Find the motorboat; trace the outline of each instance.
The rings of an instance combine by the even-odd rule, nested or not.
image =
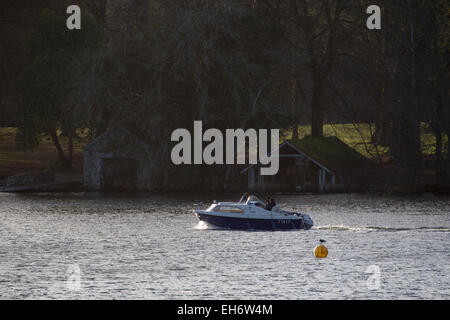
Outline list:
[[[242,230],[284,230],[303,229],[308,230],[313,226],[313,222],[309,215],[301,213],[297,213],[283,210],[281,205],[275,205],[270,211],[260,199],[253,195],[245,195],[237,202],[214,202],[207,210],[194,210],[199,220],[207,225],[218,228]]]

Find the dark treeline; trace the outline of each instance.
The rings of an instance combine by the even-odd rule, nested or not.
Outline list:
[[[80,128],[89,128],[93,137],[109,127],[119,125],[127,128],[144,140],[156,143],[161,150],[158,165],[170,162],[170,133],[177,128],[191,128],[194,120],[203,120],[204,126],[219,128],[282,128],[296,138],[300,124],[311,124],[313,136],[322,136],[324,122],[365,123],[373,125],[372,144],[389,147],[389,161],[398,168],[395,178],[410,186],[416,185],[418,173],[425,165],[420,136],[424,132],[432,132],[436,139],[435,155],[431,165],[436,172],[436,186],[449,184],[449,142],[446,138],[450,132],[449,85],[449,2],[444,0],[367,1],[359,0],[184,0],[130,0],[126,1],[82,0],[82,31],[65,30],[65,3],[48,1],[47,10],[33,26],[26,48],[28,58],[21,77],[22,99],[15,118],[19,127],[18,140],[25,145],[36,143],[36,135],[44,133],[51,136],[63,161],[70,167],[70,155],[64,154],[58,141],[57,130],[61,130],[66,137],[75,138]],[[382,8],[382,30],[367,30],[367,7],[375,3]],[[217,176],[223,176],[225,170],[217,169]]]

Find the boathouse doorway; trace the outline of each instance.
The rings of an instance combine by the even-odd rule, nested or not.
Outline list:
[[[136,159],[127,159],[107,158],[103,158],[102,161],[102,189],[105,191],[136,191],[137,181],[137,163]]]

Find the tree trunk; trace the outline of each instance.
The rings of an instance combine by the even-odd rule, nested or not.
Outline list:
[[[436,97],[435,125],[434,125],[436,140],[435,163],[435,187],[437,190],[443,185],[448,183],[447,171],[445,168],[445,161],[443,156],[442,147],[442,135],[445,131],[444,128],[445,124],[443,121],[444,117],[443,106],[442,106],[440,94],[438,93]]]
[[[411,74],[410,78],[411,84],[411,97],[412,101],[411,110],[407,115],[411,115],[409,119],[411,128],[412,137],[411,141],[413,144],[412,148],[413,148],[415,160],[418,162],[420,159],[421,148],[420,145],[420,129],[419,110],[419,106],[417,90],[417,78],[416,51],[416,47],[414,31],[414,23],[412,22],[410,28],[411,34],[411,49],[410,53],[411,57]]]
[[[312,137],[323,137],[324,112],[323,109],[322,100],[324,83],[323,82],[323,77],[320,73],[319,68],[313,68],[314,75],[313,76],[314,81],[314,85],[311,106],[312,110]]]
[[[65,156],[63,151],[56,131],[52,131],[50,134],[52,141],[56,148],[60,159],[66,168],[70,168],[71,166],[68,160]]]
[[[73,160],[73,139],[71,136],[68,141],[68,160],[69,168],[72,168]]]
[[[299,128],[297,121],[298,121],[297,116],[297,90],[297,78],[295,73],[295,69],[294,67],[292,71],[295,75],[293,81],[291,93],[291,113],[292,111],[294,122],[293,120],[292,136],[292,140],[298,140],[299,136],[298,135],[298,126]]]
[[[299,138],[298,132],[298,128],[299,126],[295,124],[294,126],[293,124],[292,133],[292,140],[298,140]]]
[[[409,7],[410,29],[410,51],[409,49],[411,67],[410,79],[410,97],[411,105],[409,106],[409,110],[405,110],[406,119],[408,128],[405,133],[407,134],[405,141],[408,141],[410,153],[406,162],[411,165],[411,179],[412,183],[416,184],[416,177],[421,156],[420,133],[419,106],[417,91],[417,80],[416,49],[415,28],[414,13],[411,5],[411,1],[408,2]]]
[[[442,185],[443,172],[442,161],[442,138],[440,130],[439,125],[436,125],[435,130],[436,141],[435,162],[435,186],[437,189],[441,185]]]
[[[386,106],[386,92],[388,80],[386,69],[386,63],[385,59],[386,51],[385,41],[386,41],[384,33],[378,40],[378,47],[376,69],[377,78],[376,87],[377,99],[375,125],[375,132],[373,138],[375,143],[383,145],[388,145],[390,141],[389,140],[391,133],[389,129],[390,127],[390,123],[388,114]]]
[[[450,120],[446,121],[446,126],[444,131],[446,132],[447,136],[447,151],[445,159],[448,161],[446,162],[450,162]]]

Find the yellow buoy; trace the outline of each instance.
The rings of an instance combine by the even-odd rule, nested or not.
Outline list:
[[[320,239],[320,243],[319,245],[315,247],[314,252],[316,258],[323,258],[327,257],[328,253],[328,249],[322,244],[327,241]]]

